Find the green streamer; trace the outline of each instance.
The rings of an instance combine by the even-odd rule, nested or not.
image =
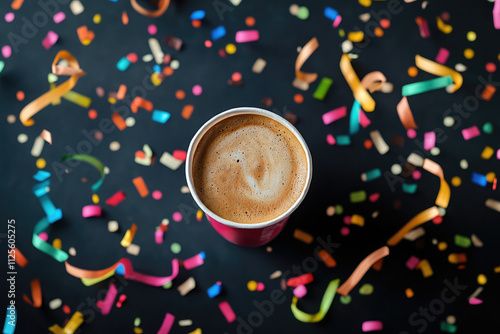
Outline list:
[[[441,77],[425,81],[418,82],[405,85],[402,88],[402,96],[409,96],[418,94],[423,93],[429,91],[447,87],[453,83],[451,76],[444,76],[446,77]]]
[[[33,234],[32,243],[34,247],[43,252],[47,254],[55,259],[60,262],[66,261],[69,257],[67,253],[59,249],[54,248],[54,247],[45,241],[41,239],[38,235],[46,229],[50,224],[47,218],[48,217],[44,217],[35,225]]]
[[[294,296],[292,301],[291,308],[292,312],[298,321],[312,323],[321,321],[325,316],[329,309],[334,299],[337,288],[339,287],[340,279],[331,280],[321,301],[320,308],[319,312],[315,314],[309,314],[302,311],[297,308],[297,304],[298,298]]]
[[[77,160],[85,162],[97,168],[101,175],[101,178],[95,183],[91,186],[93,193],[94,191],[95,194],[102,184],[104,180],[105,175],[104,170],[104,165],[96,158],[92,156],[88,155],[81,154],[78,154],[74,155],[65,155],[62,157],[62,161],[71,160]]]

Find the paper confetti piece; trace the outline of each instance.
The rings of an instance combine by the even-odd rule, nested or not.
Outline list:
[[[36,308],[40,308],[42,304],[42,295],[40,283],[38,279],[33,279],[31,282],[31,286],[32,302],[26,294],[23,294],[23,298],[27,303]]]
[[[355,100],[359,101],[363,110],[368,112],[372,112],[375,108],[375,102],[365,88],[362,86],[360,81],[351,64],[351,58],[347,54],[343,54],[341,58],[340,64],[340,68],[345,79],[352,91],[354,96]]]
[[[436,16],[437,25],[438,29],[442,32],[446,34],[450,34],[453,30],[453,28],[452,26],[447,24],[438,16],[437,18]]]
[[[153,111],[153,104],[152,102],[141,97],[137,96],[138,97],[135,97],[130,106],[131,109],[133,113],[137,113],[138,112],[138,108],[142,108],[150,112]]]
[[[212,40],[214,40],[214,41],[219,39],[226,35],[226,31],[225,27],[221,25],[212,30],[211,33]]]
[[[185,105],[182,110],[181,115],[183,118],[187,120],[190,119],[191,116],[193,112],[194,108],[192,105]]]
[[[463,79],[462,75],[458,72],[450,68],[438,63],[434,62],[419,55],[415,55],[415,62],[416,66],[422,70],[435,75],[443,77],[448,76],[452,78],[454,85],[452,91],[453,92],[457,91],[462,85]]]
[[[78,0],[73,0],[70,4],[70,9],[75,16],[80,14],[84,11],[84,7],[80,1]]]
[[[320,81],[320,83],[317,88],[313,94],[313,98],[323,101],[325,97],[333,82],[333,80],[329,78],[325,77]]]
[[[488,84],[489,85],[486,85],[482,93],[481,94],[481,98],[486,101],[490,101],[496,91],[496,87],[493,86]]]
[[[298,298],[300,298],[304,297],[307,293],[307,288],[303,285],[298,285],[293,291],[294,296]]]
[[[361,180],[365,182],[367,182],[375,180],[381,177],[382,175],[381,171],[379,168],[375,168],[366,172],[361,175]]]
[[[112,117],[112,121],[116,126],[118,129],[122,131],[126,128],[127,128],[127,125],[124,119],[120,116],[118,112],[113,112]]]
[[[383,73],[379,71],[373,71],[375,72],[371,72],[364,76],[361,82],[362,87],[363,87],[371,93],[381,90],[387,80]]]
[[[40,135],[41,139],[42,138],[51,145],[52,145],[52,136],[50,132],[44,129]]]
[[[7,308],[6,316],[4,325],[3,330],[3,334],[14,334],[17,322],[17,311],[15,306],[10,305]]]
[[[314,239],[312,235],[299,229],[295,229],[294,232],[294,238],[308,244],[312,243]]]
[[[257,41],[259,38],[259,31],[257,30],[247,30],[243,31],[240,31],[236,32],[235,39],[236,43],[243,43]]]
[[[258,58],[254,63],[252,67],[252,72],[259,74],[260,73],[263,71],[267,64],[267,62],[263,59],[262,58]]]
[[[104,300],[102,303],[101,312],[104,316],[105,315],[109,314],[112,307],[116,298],[118,292],[116,287],[115,284],[111,283]]]
[[[91,186],[93,192],[96,193],[102,184],[104,180],[105,175],[104,170],[104,166],[101,161],[100,161],[96,158],[92,156],[83,154],[78,154],[74,155],[70,154],[71,155],[64,155],[61,159],[62,163],[63,162],[67,160],[76,160],[85,162],[93,166],[98,170],[101,175],[101,178],[95,183]]]
[[[57,24],[58,24],[65,20],[66,16],[64,12],[61,11],[53,15],[53,21]]]
[[[87,205],[82,208],[82,216],[83,218],[96,217],[100,217],[102,213],[102,210],[100,206],[96,205]]]
[[[149,195],[149,191],[147,187],[143,178],[139,176],[139,177],[134,178],[132,181],[138,192],[141,197],[143,198]]]
[[[351,135],[356,133],[359,131],[360,119],[360,103],[356,100],[355,100],[351,109],[350,118],[350,130],[349,132]]]
[[[152,116],[152,120],[156,122],[161,123],[163,124],[167,122],[170,117],[170,113],[166,112],[167,111],[153,110]]]
[[[451,76],[447,76],[424,81],[414,83],[405,85],[402,88],[402,96],[409,96],[423,93],[429,91],[447,87],[453,83]]]
[[[216,282],[216,283],[207,289],[207,293],[209,297],[211,299],[220,294],[222,290],[222,285],[220,282]]]
[[[9,253],[12,252],[15,260],[16,264],[23,268],[28,264],[28,260],[26,258],[21,252],[19,249],[15,248],[10,251],[9,252]]]
[[[236,320],[236,316],[230,305],[227,301],[224,301],[218,304],[220,310],[223,314],[228,323],[231,323],[235,321]]]
[[[124,200],[125,200],[126,196],[124,192],[122,191],[118,191],[110,197],[105,201],[106,204],[114,207],[115,206],[116,206]]]
[[[412,256],[407,260],[406,264],[407,268],[409,268],[411,270],[415,269],[418,264],[420,261],[420,259],[414,256]]]
[[[88,27],[84,25],[77,28],[77,35],[82,45],[88,45],[93,41],[95,37],[95,33],[87,28]]]
[[[337,293],[338,293],[344,296],[348,295],[351,290],[352,290],[374,263],[378,261],[388,255],[389,255],[389,249],[387,246],[383,246],[369,255],[358,265],[354,271],[346,281],[337,289]]]
[[[169,6],[170,2],[170,0],[160,0],[157,2],[157,6],[158,6],[156,10],[148,10],[141,6],[137,3],[137,0],[130,0],[131,4],[134,9],[140,14],[149,17],[158,17],[162,15],[166,11]]]
[[[322,118],[325,125],[327,125],[333,122],[346,116],[347,114],[347,110],[346,106],[342,106],[342,107],[337,108],[324,114],[323,114]]]
[[[55,334],[74,334],[74,333],[81,325],[84,321],[84,319],[83,314],[77,311],[73,315],[63,328],[62,328],[56,324],[50,327],[49,328],[50,331]]]
[[[419,28],[420,35],[422,38],[426,38],[430,36],[430,33],[428,25],[427,20],[421,17],[417,17],[416,20],[415,20]]]
[[[450,54],[450,53],[447,49],[443,48],[440,48],[436,57],[436,62],[441,64],[445,64]]]
[[[302,284],[303,285],[309,284],[310,283],[314,281],[314,277],[313,277],[312,273],[307,273],[302,275],[290,278],[287,282],[287,286],[292,287],[296,287]]]
[[[194,289],[196,286],[195,278],[191,277],[184,282],[178,286],[178,291],[180,292],[181,296],[184,296]]]
[[[379,331],[383,329],[383,323],[380,321],[366,321],[362,323],[362,331],[365,332]]]
[[[47,50],[49,50],[57,41],[59,37],[60,36],[56,33],[50,30],[47,34],[42,41],[42,46]]]
[[[14,10],[19,10],[23,4],[24,2],[24,0],[13,0],[11,4],[11,8]]]
[[[88,97],[73,91],[69,91],[61,97],[75,104],[84,108],[88,108],[91,104],[92,100]]]
[[[424,149],[426,150],[430,150],[435,147],[436,137],[436,136],[435,132],[431,131],[429,132],[424,133]]]
[[[185,269],[189,270],[197,267],[202,265],[204,262],[204,253],[201,253],[194,256],[183,261],[182,262],[183,265]]]
[[[173,170],[175,170],[179,168],[182,165],[183,161],[175,158],[170,153],[166,152],[164,152],[160,159],[160,163]]]
[[[467,255],[464,253],[450,253],[448,257],[448,261],[453,264],[458,264],[467,262]]]
[[[302,48],[298,56],[295,63],[295,69],[296,77],[300,80],[309,84],[313,82],[317,79],[317,73],[307,73],[300,71],[303,65],[312,54],[317,49],[319,45],[318,40],[314,37]]]
[[[44,145],[44,140],[41,136],[37,136],[39,137],[36,137],[31,151],[31,155],[35,157],[39,157],[43,149]]]
[[[314,314],[309,314],[302,311],[298,309],[297,305],[298,299],[296,296],[293,297],[291,307],[292,312],[298,321],[309,323],[313,323],[321,321],[325,316],[329,309],[335,296],[340,280],[336,279],[331,281],[330,281],[321,301],[320,306],[318,313]]]
[[[389,150],[389,147],[384,140],[378,130],[375,130],[370,132],[370,137],[378,152],[382,155],[386,154]]]
[[[426,259],[422,259],[418,264],[416,268],[421,270],[424,277],[425,278],[429,277],[433,275],[433,271],[428,260]]]
[[[421,212],[414,217],[409,221],[394,235],[387,241],[387,245],[394,246],[398,244],[404,237],[407,233],[423,223],[427,222],[440,215],[439,209],[434,206]]]
[[[499,0],[495,0],[495,1],[492,13],[493,15],[494,28],[496,29],[500,29],[500,2]]]
[[[336,266],[337,264],[337,263],[333,257],[324,249],[322,249],[318,251],[318,255],[321,260],[325,263],[327,267],[332,268]]]
[[[490,198],[491,199],[487,199],[485,203],[486,207],[487,207],[494,210],[498,212],[500,212],[500,201],[495,200]]]
[[[129,246],[133,240],[136,232],[137,230],[137,225],[134,223],[133,222],[130,229],[126,231],[126,233],[121,241],[121,246],[125,248]]]

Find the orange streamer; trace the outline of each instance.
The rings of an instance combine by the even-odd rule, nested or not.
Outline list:
[[[413,129],[417,129],[418,127],[416,124],[406,96],[403,96],[400,102],[398,103],[397,108],[397,112],[400,119],[402,123],[406,130]]]
[[[145,16],[152,17],[158,17],[162,15],[167,9],[169,5],[170,1],[171,0],[159,0],[158,3],[158,8],[155,10],[148,10],[139,5],[136,0],[131,0],[131,4],[134,9],[139,13]]]
[[[363,110],[368,112],[372,112],[375,108],[375,102],[368,92],[362,85],[358,77],[353,68],[351,62],[351,58],[347,54],[343,54],[341,58],[340,64],[340,68],[345,79],[352,91],[355,99],[360,103]]]
[[[440,215],[439,211],[437,207],[433,206],[433,207],[427,209],[421,212],[414,217],[409,221],[395,234],[387,241],[387,245],[392,246],[396,245],[403,239],[406,234],[418,226],[423,224],[428,221]]]
[[[42,304],[42,296],[40,283],[38,279],[34,279],[31,281],[31,285],[32,297],[33,301],[31,301],[27,295],[23,293],[23,298],[27,303],[36,308],[40,308]]]
[[[86,74],[83,70],[80,69],[78,61],[72,54],[65,50],[60,50],[56,56],[52,64],[52,72],[56,75],[70,75],[69,79],[60,85],[42,95],[24,107],[20,114],[19,118],[24,126],[31,126],[35,123],[32,117],[55,100],[60,98],[69,91],[76,85],[78,78]],[[58,61],[62,59],[68,61],[68,67],[57,65]]]
[[[302,66],[306,61],[319,46],[318,40],[314,37],[302,48],[296,60],[295,66],[296,78],[300,80],[305,82],[310,83],[314,82],[317,78],[318,74],[316,73],[306,73],[301,71]]]
[[[383,73],[379,71],[375,71],[369,73],[365,75],[361,81],[361,85],[371,93],[378,91],[382,89],[382,87],[387,80]]]

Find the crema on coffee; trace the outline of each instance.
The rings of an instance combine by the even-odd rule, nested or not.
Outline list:
[[[298,200],[306,183],[308,166],[306,154],[300,142],[288,128],[269,117],[250,113],[248,114],[231,116],[216,123],[202,136],[194,154],[192,172],[194,187],[199,198],[208,209],[217,215],[230,221],[249,224],[269,221],[283,214]]]

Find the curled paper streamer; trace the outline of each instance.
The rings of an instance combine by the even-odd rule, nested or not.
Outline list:
[[[447,87],[448,85],[452,84],[451,76],[445,76],[447,77],[442,77],[424,81],[418,82],[413,83],[402,86],[402,96],[408,96],[420,94],[429,91]]]
[[[458,72],[448,67],[433,61],[425,58],[419,55],[415,55],[415,63],[417,67],[424,71],[435,75],[444,77],[445,76],[450,76],[454,84],[452,91],[453,93],[461,87],[463,83],[463,79],[462,75]]]
[[[444,174],[441,166],[433,161],[426,158],[424,161],[423,166],[424,169],[440,178],[440,187],[435,203],[437,205],[444,208],[447,208],[450,200],[450,188],[445,179],[444,178]]]
[[[353,93],[355,100],[359,101],[363,110],[369,112],[373,111],[375,108],[375,102],[368,92],[363,86],[360,81],[352,66],[350,57],[346,54],[343,54],[341,58],[340,64],[340,68],[342,72],[345,79],[349,85]]]
[[[72,54],[65,50],[61,50],[57,54],[52,64],[52,73],[56,75],[70,75],[69,79],[60,85],[42,95],[24,107],[19,116],[20,121],[26,126],[31,126],[35,123],[32,117],[48,105],[54,100],[58,99],[68,92],[76,85],[78,78],[86,74],[83,70],[80,69],[78,61]],[[67,61],[68,67],[56,65],[60,59]]]
[[[348,295],[351,290],[352,290],[365,274],[375,263],[383,258],[389,254],[389,249],[387,246],[383,246],[370,254],[362,261],[360,263],[353,272],[347,280],[337,289],[337,293],[338,293],[344,296]]]
[[[383,73],[379,71],[375,71],[369,73],[363,77],[361,81],[361,85],[367,90],[371,93],[378,91],[382,89],[382,87],[387,80]]]
[[[104,180],[105,175],[104,170],[104,166],[101,161],[100,161],[96,158],[92,156],[83,154],[78,154],[74,155],[64,155],[61,160],[64,162],[64,161],[69,160],[77,160],[85,162],[97,168],[101,175],[101,178],[97,182],[93,184],[91,188],[94,193],[99,189],[102,184]]]
[[[414,217],[409,221],[395,234],[387,241],[387,246],[395,246],[403,239],[405,235],[416,227],[440,215],[439,210],[436,206],[427,209],[421,212]]]
[[[38,235],[46,229],[50,224],[47,218],[44,217],[36,224],[34,230],[32,239],[32,243],[34,247],[43,252],[47,254],[55,259],[60,262],[66,261],[69,257],[67,253],[59,249],[54,248],[52,245],[41,239]]]
[[[130,260],[126,258],[122,258],[116,263],[110,267],[105,269],[95,271],[82,269],[70,265],[67,261],[65,262],[66,270],[69,274],[78,278],[81,278],[84,285],[89,286],[101,281],[112,276],[115,272],[123,275],[127,279],[134,280],[152,286],[161,286],[173,280],[178,275],[179,269],[179,262],[176,258],[172,260],[172,273],[170,276],[160,277],[142,274],[134,271]],[[108,277],[103,278],[104,276]]]
[[[73,334],[80,326],[84,321],[83,313],[76,311],[71,318],[67,323],[64,328],[62,328],[56,324],[50,327],[49,328],[50,331],[55,334]]]
[[[152,17],[158,17],[162,15],[167,9],[169,5],[170,1],[171,0],[159,0],[158,3],[158,8],[155,10],[148,10],[139,5],[136,0],[131,0],[131,4],[134,9],[139,13],[145,16]]]
[[[309,83],[314,82],[317,78],[317,73],[309,73],[301,72],[301,68],[306,61],[319,46],[318,40],[314,37],[302,48],[296,60],[295,66],[296,78],[304,82]]]
[[[397,112],[400,119],[402,123],[406,130],[413,129],[417,129],[418,127],[416,124],[406,96],[403,96],[400,102],[398,103],[397,108]]]
[[[38,279],[32,279],[31,284],[32,302],[26,294],[23,294],[23,298],[27,303],[36,308],[40,308],[42,304],[42,295],[40,283]]]
[[[291,307],[292,312],[296,319],[302,322],[313,323],[321,321],[325,316],[329,309],[331,305],[340,282],[340,278],[330,281],[321,301],[319,311],[315,314],[309,314],[302,311],[298,309],[297,305],[298,299],[296,296],[293,297]]]
[[[111,283],[107,293],[103,302],[102,303],[101,312],[104,316],[105,315],[109,314],[112,307],[116,298],[118,292],[116,286],[112,283]]]

